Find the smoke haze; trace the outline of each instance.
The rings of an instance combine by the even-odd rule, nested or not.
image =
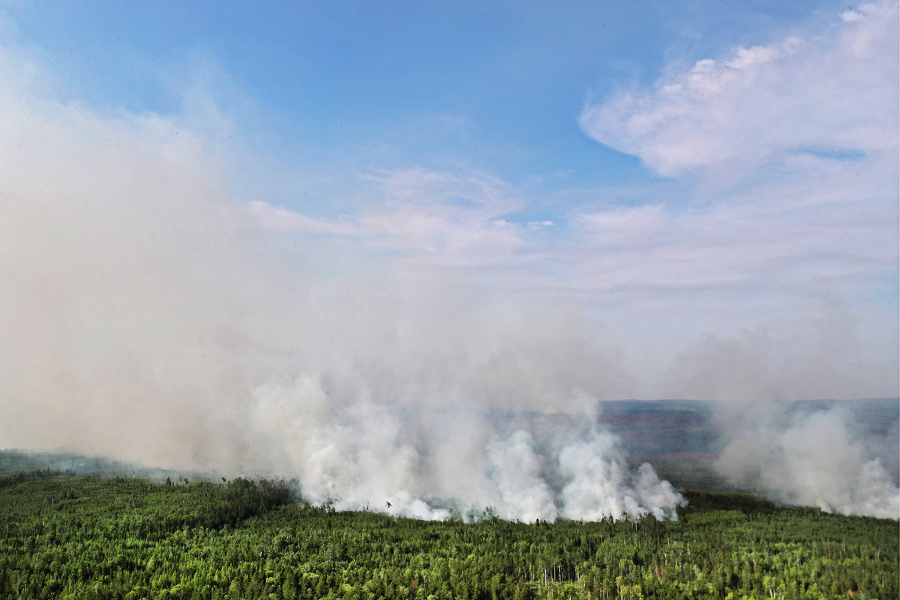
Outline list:
[[[896,476],[891,474],[878,456],[873,457],[864,442],[852,439],[848,426],[849,416],[839,408],[799,415],[789,415],[773,410],[763,416],[757,413],[751,422],[743,418],[729,427],[730,437],[716,463],[717,470],[731,480],[751,489],[758,489],[783,502],[818,507],[828,512],[875,516],[883,518],[897,518],[900,505]]]
[[[616,339],[584,309],[581,297],[561,285],[526,294],[540,278],[531,271],[521,280],[492,271],[492,256],[513,251],[521,241],[500,218],[516,202],[502,184],[487,177],[437,181],[459,205],[480,194],[477,231],[468,230],[470,214],[455,205],[440,214],[401,203],[394,220],[378,214],[364,221],[395,238],[359,236],[359,224],[311,222],[317,234],[290,236],[267,224],[268,204],[235,198],[228,172],[236,163],[212,135],[223,124],[201,110],[176,117],[95,110],[52,94],[39,66],[20,51],[0,47],[0,271],[0,448],[60,448],[164,467],[298,479],[302,494],[313,502],[431,519],[482,514],[487,507],[504,519],[532,520],[673,517],[683,498],[647,464],[631,470],[615,434],[596,425],[596,402],[625,396],[642,383]],[[788,418],[771,407],[774,400],[884,391],[895,379],[897,366],[871,360],[854,338],[855,324],[842,310],[795,325],[784,338],[764,328],[737,338],[710,336],[683,351],[659,392],[716,400],[734,409],[720,423],[726,443],[716,468],[734,482],[746,482],[786,502],[816,505],[836,512],[898,517],[897,483],[837,411]],[[382,176],[404,202],[420,188]],[[441,237],[428,228],[440,216],[457,227]],[[442,260],[426,260],[435,246],[446,250]],[[872,389],[858,387],[872,368]],[[323,236],[340,225],[342,237]],[[413,250],[394,242],[412,239]]]
[[[71,449],[173,468],[206,468],[221,472],[296,477],[306,498],[344,508],[371,508],[428,519],[492,507],[505,519],[671,516],[681,497],[646,468],[630,474],[613,436],[590,428],[577,435],[567,428],[568,441],[536,440],[526,424],[500,431],[483,416],[487,409],[544,411],[548,407],[592,416],[596,399],[615,393],[624,379],[612,350],[598,346],[573,304],[524,302],[498,288],[488,289],[457,271],[420,267],[404,268],[339,256],[338,275],[323,276],[266,240],[244,209],[229,198],[225,185],[199,139],[162,118],[109,118],[73,104],[25,101],[6,92],[0,113],[0,176],[4,215],[0,225],[2,404],[0,446]]]
[[[843,387],[844,361],[852,361],[858,344],[851,321],[843,313],[830,313],[817,318],[747,331],[739,337],[708,336],[684,351],[672,371],[684,396],[715,399],[715,419],[723,447],[714,465],[719,474],[745,489],[758,490],[785,503],[815,506],[830,512],[897,518],[900,514],[900,491],[898,487],[898,439],[897,404],[894,399],[880,403],[894,410],[885,411],[890,420],[875,431],[860,424],[852,412],[854,403],[791,403],[805,391],[825,399],[829,391]]]

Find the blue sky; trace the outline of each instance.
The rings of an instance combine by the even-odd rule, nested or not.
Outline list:
[[[588,2],[489,4],[477,7],[460,3],[269,3],[250,9],[240,3],[193,3],[147,2],[124,8],[118,3],[16,3],[6,8],[14,39],[51,69],[64,94],[101,109],[170,114],[180,111],[191,86],[204,86],[220,108],[243,121],[249,108],[259,117],[242,134],[265,137],[279,159],[286,161],[322,156],[345,163],[348,153],[364,166],[401,167],[413,163],[436,167],[460,164],[489,170],[516,184],[565,172],[576,186],[643,180],[653,175],[634,160],[588,140],[576,120],[587,98],[603,98],[623,86],[651,85],[666,68],[725,53],[742,43],[763,44],[825,12],[820,3],[730,3],[727,14],[719,2],[637,3],[628,7]]]
[[[580,381],[559,393],[638,397],[847,397],[896,395],[898,383],[898,19],[896,2],[695,2],[324,2],[3,2],[0,6],[0,78],[5,79],[6,197],[16,231],[38,231],[5,243],[8,265],[63,227],[85,254],[47,251],[46,260],[78,270],[98,255],[129,257],[106,267],[112,281],[157,264],[173,298],[227,297],[229,264],[279,280],[278,299],[292,294],[322,298],[341,280],[340,301],[323,301],[330,307],[365,304],[370,279],[419,283],[463,300],[450,309],[412,283],[410,310],[424,321],[454,321],[448,314],[508,312],[553,323],[616,363],[616,382],[606,387]],[[127,180],[152,182],[109,205],[90,199],[117,195]],[[398,316],[387,308],[370,316],[373,337]],[[61,212],[29,212],[49,193]],[[143,223],[186,234],[147,238]],[[537,336],[517,344],[567,344],[566,339]],[[297,350],[297,368],[327,360]],[[169,273],[151,257],[170,256],[179,266]],[[221,228],[244,232],[239,243],[222,237]],[[227,301],[220,312],[253,313]],[[110,233],[89,242],[94,226]],[[32,285],[12,278],[11,291]],[[70,285],[85,295],[77,276]]]

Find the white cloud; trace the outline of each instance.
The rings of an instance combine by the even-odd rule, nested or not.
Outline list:
[[[362,243],[384,250],[404,251],[418,257],[447,264],[471,265],[501,262],[524,244],[518,227],[500,217],[519,209],[521,204],[511,187],[495,177],[480,173],[455,173],[415,168],[379,172],[363,176],[362,180],[370,186],[372,195],[353,216],[334,221],[309,217],[296,211],[271,206],[261,200],[250,203],[250,211],[260,225],[267,229],[308,233],[318,233],[357,238]]]
[[[636,207],[624,208],[614,208],[597,212],[588,212],[575,216],[574,223],[578,225],[600,244],[621,247],[626,247],[647,242],[654,234],[658,233],[665,221],[662,205],[645,205]]]
[[[310,233],[316,233],[340,236],[349,236],[361,234],[359,226],[355,224],[343,221],[332,221],[310,217],[295,211],[273,206],[264,201],[255,200],[248,203],[247,210],[249,215],[264,229],[274,231],[296,231]]]
[[[385,209],[369,209],[362,217],[363,226],[389,246],[414,250],[450,260],[477,261],[494,261],[514,250],[521,244],[516,228],[499,218],[520,207],[508,185],[495,178],[478,173],[461,175],[416,168],[379,173],[368,178],[384,198]]]
[[[580,118],[583,129],[597,141],[638,157],[662,175],[671,176],[706,169],[728,168],[733,179],[771,161],[782,161],[792,153],[815,150],[877,153],[896,150],[898,67],[897,3],[866,4],[832,29],[817,35],[799,35],[768,45],[737,49],[730,58],[699,60],[692,68],[659,82],[652,91],[623,92],[602,102],[586,106]]]

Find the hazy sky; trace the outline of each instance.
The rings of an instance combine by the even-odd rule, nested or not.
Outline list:
[[[189,281],[172,287],[214,303],[220,288],[201,285],[212,269],[262,269],[302,290],[305,281],[352,282],[405,273],[403,281],[441,290],[440,297],[513,298],[539,330],[543,306],[563,310],[565,325],[597,340],[623,374],[611,395],[639,397],[831,397],[896,396],[898,383],[898,3],[734,1],[380,2],[34,2],[0,1],[0,98],[4,108],[0,221],[8,217],[0,264],[7,269],[7,289],[0,300],[15,305],[36,248],[57,265],[71,250],[52,251],[25,233],[52,217],[55,224],[40,235],[60,237],[70,223],[97,225],[103,240],[60,277],[76,277],[101,254],[127,255],[137,232],[148,237],[128,271]],[[143,201],[87,200],[96,181],[142,181]],[[427,293],[409,305],[436,321],[447,315]],[[233,245],[216,237],[225,228],[252,232],[253,244]],[[25,309],[0,310],[0,331],[15,331]],[[72,212],[37,209],[38,199],[68,204]],[[214,259],[186,240],[219,239],[207,246]],[[71,197],[47,195],[81,186],[86,192]],[[159,264],[196,264],[173,271]],[[175,178],[164,187],[154,173]]]

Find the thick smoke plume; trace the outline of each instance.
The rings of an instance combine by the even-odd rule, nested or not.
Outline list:
[[[648,464],[630,473],[615,436],[560,415],[494,413],[492,419],[481,412],[449,406],[436,411],[402,406],[388,407],[368,401],[340,402],[314,377],[301,377],[289,385],[265,385],[255,391],[254,414],[250,417],[251,449],[263,461],[277,461],[270,467],[296,474],[305,495],[316,503],[330,503],[341,509],[370,508],[422,518],[445,518],[454,513],[463,517],[477,516],[486,509],[504,519],[529,521],[567,519],[598,520],[608,516],[617,519],[652,514],[659,518],[671,518],[682,500],[669,483],[660,481]]]
[[[0,447],[67,449],[165,467],[296,478],[305,497],[341,508],[366,508],[425,518],[483,514],[488,507],[504,519],[589,519],[671,515],[682,498],[648,466],[630,473],[614,437],[591,426],[596,400],[616,394],[624,379],[613,350],[599,346],[576,306],[557,298],[535,303],[457,271],[373,258],[371,252],[349,243],[335,249],[320,241],[281,247],[258,225],[246,204],[230,197],[219,155],[197,131],[204,115],[188,114],[180,121],[155,116],[109,115],[51,98],[41,88],[35,65],[2,50],[0,112]],[[582,416],[588,427],[548,427],[536,414],[549,408]]]

